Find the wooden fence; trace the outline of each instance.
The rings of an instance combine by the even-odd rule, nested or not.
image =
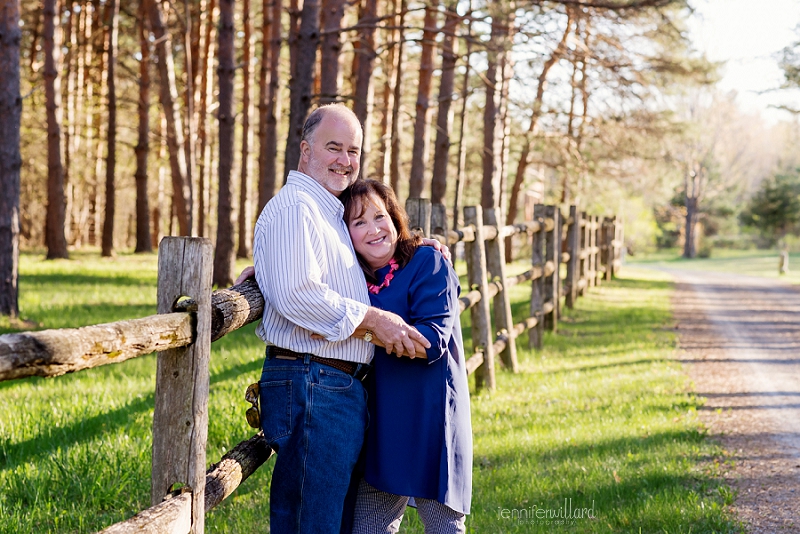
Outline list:
[[[166,237],[160,244],[158,270],[158,315],[138,319],[78,328],[0,335],[0,381],[33,376],[51,377],[158,352],[153,433],[151,507],[130,519],[106,528],[102,533],[203,533],[205,513],[220,503],[273,454],[260,432],[236,446],[205,471],[208,419],[209,362],[211,342],[261,317],[264,301],[253,279],[231,288],[211,292],[212,244],[205,238]],[[612,219],[602,220],[579,212],[573,205],[567,219],[553,206],[536,205],[532,221],[510,226],[498,226],[495,211],[472,207],[464,208],[465,227],[448,231],[443,206],[432,206],[426,200],[410,199],[406,205],[414,227],[451,245],[464,241],[468,272],[468,287],[461,293],[461,312],[470,310],[475,351],[467,363],[468,373],[476,372],[476,387],[495,389],[494,358],[498,354],[504,366],[516,373],[517,365],[515,338],[529,330],[531,346],[541,348],[544,328],[556,331],[562,293],[567,306],[571,306],[586,289],[612,278],[619,267],[621,227]],[[531,269],[517,276],[505,277],[504,238],[523,233],[530,235],[533,253]],[[519,324],[512,323],[508,288],[531,280],[530,316]],[[567,277],[562,289],[559,264],[567,263]],[[493,305],[496,325],[492,329],[490,309]]]

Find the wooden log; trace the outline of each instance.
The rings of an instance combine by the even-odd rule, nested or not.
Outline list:
[[[543,334],[542,307],[544,300],[544,283],[545,277],[541,276],[532,281],[531,296],[529,311],[529,315],[537,320],[535,327],[529,330],[529,348],[541,349],[543,345]],[[545,238],[545,232],[541,230],[533,235],[532,244],[532,268],[537,269],[544,274],[545,271],[545,258],[544,254]],[[543,223],[545,212],[544,210],[545,206],[537,203],[534,207],[534,219]]]
[[[470,287],[479,290],[482,296],[481,301],[470,309],[472,326],[472,334],[474,345],[478,352],[483,352],[483,362],[476,376],[476,389],[486,388],[492,391],[496,388],[494,362],[493,343],[491,337],[490,303],[488,286],[485,248],[483,239],[478,239],[465,245],[465,255],[467,259],[468,282]],[[474,226],[477,236],[483,236],[483,214],[480,206],[469,206],[464,208],[464,219],[466,224]]]
[[[501,282],[505,282],[505,242],[499,235],[494,238],[485,242],[487,267],[490,277],[494,282],[497,292],[493,299],[494,316],[497,330],[507,332],[512,329],[514,323],[511,311],[509,293]],[[510,339],[500,352],[494,352],[499,355],[505,367],[516,374],[519,370],[515,340]],[[491,208],[485,210],[485,222],[493,227],[497,227],[498,221],[495,209]]]
[[[120,362],[155,351],[184,346],[192,342],[194,332],[192,315],[185,313],[170,313],[137,319],[90,326],[74,329],[57,329],[4,335],[0,336],[0,381],[15,379],[31,376],[57,376],[102,365]]]
[[[220,461],[212,465],[206,472],[205,511],[209,511],[218,505],[229,496],[251,475],[272,456],[273,451],[267,444],[261,432],[238,444],[224,455]],[[113,534],[183,532],[188,533],[190,529],[191,511],[191,494],[187,492],[169,498],[129,519],[106,528],[100,534]]]
[[[261,318],[263,313],[264,305],[264,300],[255,278],[250,278],[239,284],[225,289],[213,291],[211,298],[211,342],[216,341],[227,334]],[[176,309],[188,311],[197,307],[196,302],[190,298],[177,303]]]
[[[103,530],[98,534],[187,534],[191,531],[192,494],[187,492],[163,501],[137,514],[128,520],[117,523]]]
[[[208,422],[209,362],[211,338],[211,290],[213,266],[213,248],[210,240],[203,238],[165,237],[159,246],[158,309],[159,313],[169,313],[181,296],[189,296],[197,302],[195,342],[188,347],[159,352],[156,375],[151,484],[151,504],[156,505],[178,485],[188,487],[192,497],[192,512],[191,533],[202,534],[204,530],[205,466]]]
[[[580,215],[575,205],[571,205],[570,212],[567,236],[567,243],[569,259],[567,266],[567,277],[565,287],[565,305],[570,308],[573,308],[578,296],[577,288],[579,277],[580,236]]]
[[[534,328],[538,325],[539,321],[538,317],[529,317],[521,322],[514,325],[514,332],[516,336],[518,336],[527,331]]]
[[[477,304],[481,299],[481,294],[479,290],[476,289],[464,294],[463,293],[459,299],[459,303],[460,309],[459,314],[471,308]]]
[[[232,493],[242,483],[272,456],[273,451],[267,444],[261,431],[249,439],[242,442],[226,453],[219,462],[212,465],[206,473],[205,510],[207,512],[219,504]]]
[[[552,332],[557,332],[557,327],[559,312],[558,306],[559,300],[558,296],[561,283],[558,265],[558,256],[561,250],[561,234],[562,224],[560,218],[560,209],[556,206],[544,206],[544,216],[551,224],[545,234],[545,259],[544,300],[553,301],[557,304],[550,310],[544,311],[544,327]]]
[[[198,304],[192,299],[183,299],[175,305],[175,312],[72,329],[57,329],[0,335],[0,381],[16,379],[32,376],[51,377],[113,363],[118,363],[153,352],[182,347],[192,343],[194,338],[194,312]],[[213,341],[262,317],[264,302],[255,279],[251,278],[236,286],[215,291],[212,295],[212,320],[211,335]]]
[[[483,365],[484,361],[484,354],[481,352],[477,352],[470,357],[465,363],[466,370],[468,375],[472,374],[479,368]]]

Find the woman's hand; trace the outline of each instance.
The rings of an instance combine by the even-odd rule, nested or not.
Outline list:
[[[435,239],[423,238],[422,243],[423,246],[430,246],[441,253],[446,260],[452,264],[453,263],[449,247],[446,245]]]

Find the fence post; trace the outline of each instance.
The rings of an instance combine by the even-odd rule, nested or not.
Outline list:
[[[196,302],[195,341],[190,346],[159,352],[157,362],[153,435],[151,490],[151,505],[159,504],[172,490],[192,491],[192,534],[202,534],[204,530],[204,503],[206,468],[206,446],[208,427],[209,362],[211,339],[211,317],[212,261],[213,248],[210,240],[203,238],[179,237],[165,237],[159,245],[158,290],[158,313],[171,313],[180,297],[189,297]]]
[[[431,208],[430,229],[432,234],[443,236],[447,239],[448,231],[448,226],[446,208],[445,204],[431,204]],[[442,244],[446,244],[446,242]]]
[[[501,359],[506,367],[515,373],[519,372],[514,334],[514,324],[510,306],[510,298],[505,281],[505,239],[501,237],[495,208],[488,208],[485,212],[485,223],[498,228],[497,236],[493,239],[486,242],[486,255],[488,272],[493,281],[498,281],[502,288],[494,298],[493,302],[495,317],[496,329],[506,335],[508,340],[506,346],[500,354]]]
[[[481,299],[476,305],[470,308],[473,343],[476,352],[482,351],[484,356],[483,361],[476,374],[476,390],[485,387],[491,391],[496,387],[495,379],[493,341],[491,337],[491,324],[488,291],[486,259],[484,239],[482,210],[480,206],[469,206],[464,208],[464,215],[465,225],[473,225],[475,229],[475,240],[465,243],[465,255],[467,260],[468,280],[470,288],[476,288],[480,291]]]
[[[600,250],[599,246],[600,228],[600,217],[596,215],[592,217],[592,270],[593,274],[592,279],[592,286],[595,287],[600,285],[601,278],[600,275]]]
[[[605,217],[602,224],[601,241],[601,261],[605,268],[603,275],[604,280],[608,281],[612,280],[613,266],[613,232],[613,219],[609,217]]]
[[[611,250],[612,248],[612,277],[616,277],[619,271],[621,258],[619,257],[620,249],[622,242],[622,225],[616,216],[611,220],[613,225],[610,234],[612,237]]]
[[[431,204],[429,199],[421,198],[407,198],[405,208],[409,218],[411,230],[417,230],[421,232],[423,236],[427,237],[430,235],[431,221]]]
[[[577,205],[571,205],[569,213],[569,218],[572,222],[568,225],[567,244],[569,255],[569,260],[567,266],[567,289],[565,301],[565,305],[569,308],[573,308],[578,296],[578,284],[580,277],[580,267],[579,257],[581,249],[581,237],[582,231],[580,214],[577,209]]]
[[[557,323],[560,311],[560,272],[561,250],[561,234],[562,228],[561,213],[557,206],[544,206],[544,217],[553,220],[553,229],[545,235],[545,262],[552,262],[554,268],[553,273],[545,278],[544,283],[544,299],[548,300],[552,299],[553,305],[553,309],[544,316],[544,327],[553,332],[557,332]]]
[[[577,294],[579,297],[584,295],[585,290],[588,284],[587,279],[587,275],[590,250],[589,243],[588,229],[590,225],[590,220],[585,212],[581,212],[580,223],[580,242],[578,267],[578,290]]]
[[[530,317],[536,318],[537,322],[535,326],[529,330],[529,348],[541,349],[543,345],[544,322],[543,318],[544,292],[544,270],[545,264],[543,247],[545,238],[544,210],[545,206],[541,204],[536,204],[534,208],[534,220],[539,222],[541,226],[539,230],[532,235],[532,268],[535,274],[537,271],[540,275],[533,279],[531,283],[532,287],[530,306]]]

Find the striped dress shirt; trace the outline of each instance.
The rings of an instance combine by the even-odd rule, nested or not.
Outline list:
[[[343,216],[344,208],[340,201],[312,178],[297,171],[291,171],[283,188],[264,208],[257,221],[254,234],[254,261],[256,280],[265,300],[263,318],[256,330],[257,335],[267,343],[298,352],[368,364],[373,356],[373,344],[349,337],[362,321],[369,307],[369,297],[364,276],[359,266]],[[321,334],[325,339],[311,339],[311,333]]]

